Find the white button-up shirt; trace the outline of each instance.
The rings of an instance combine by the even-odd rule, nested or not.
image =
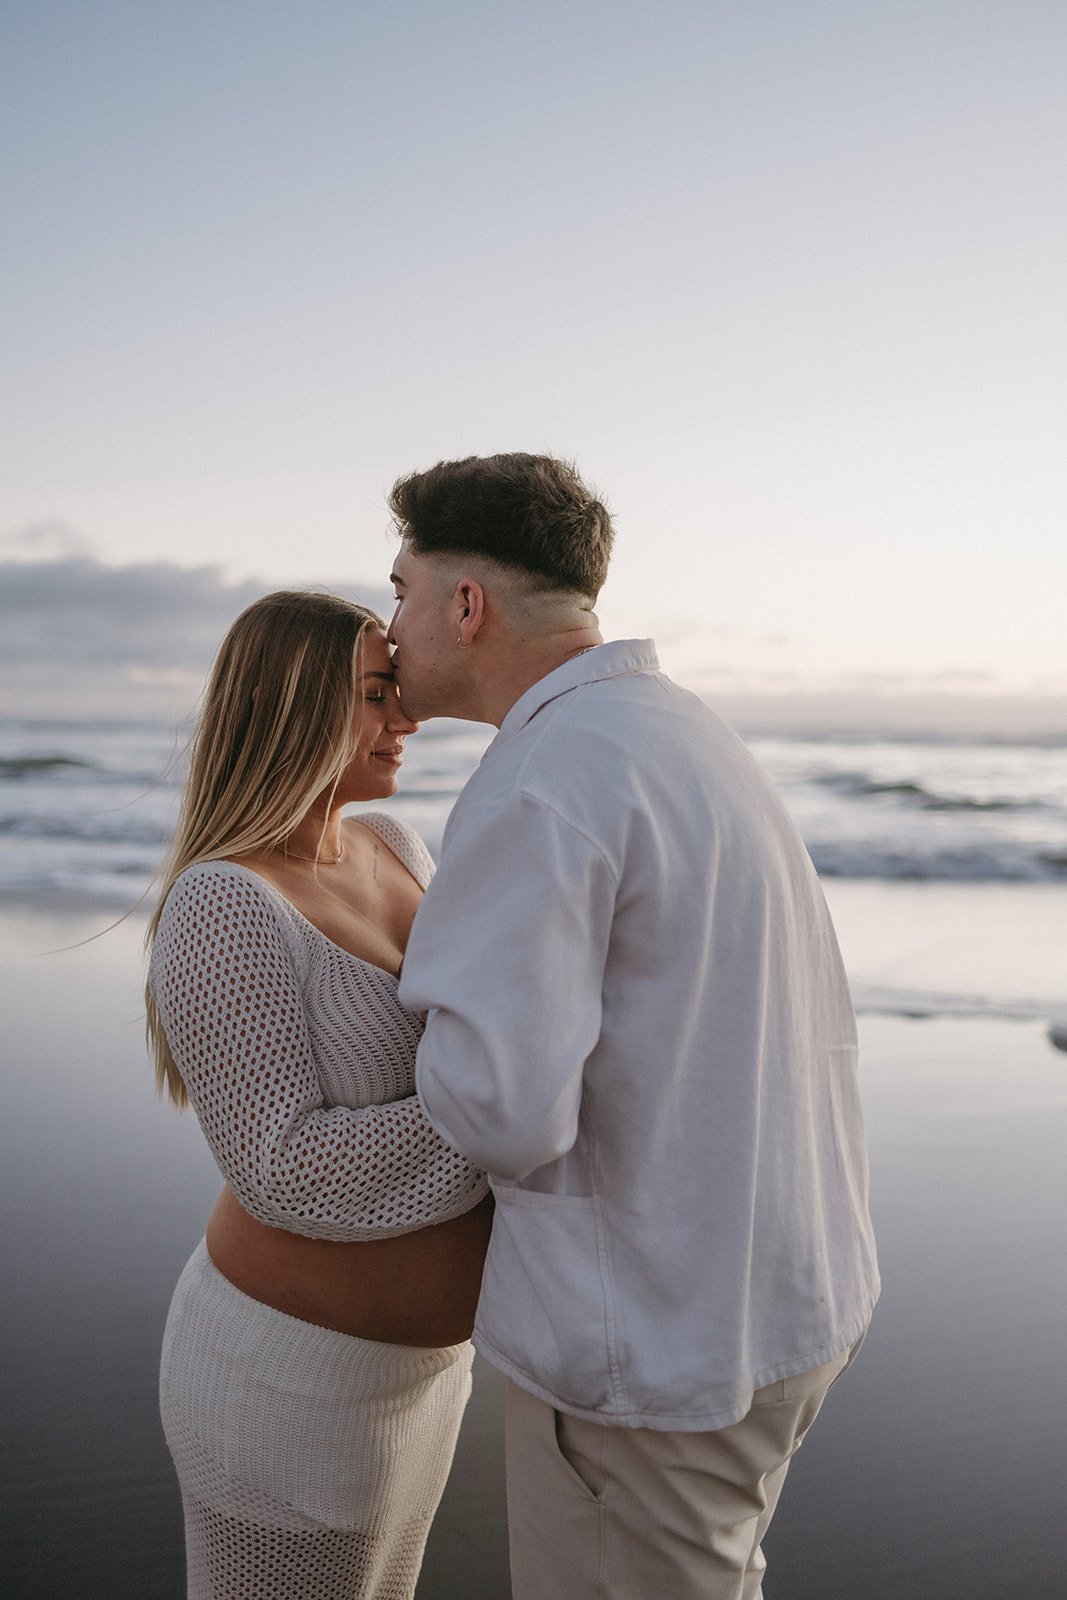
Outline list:
[[[857,1080],[856,1026],[837,944],[813,866],[775,791],[740,741],[701,701],[662,675],[651,643],[627,641],[598,647],[567,662],[530,688],[512,708],[449,818],[439,868],[418,913],[403,966],[401,1003],[430,1015],[417,1060],[417,1085],[432,1123],[450,1143],[490,1173],[497,1206],[474,1339],[485,1358],[553,1406],[606,1423],[680,1430],[718,1429],[746,1414],[754,1388],[817,1367],[853,1343],[867,1325],[878,1291]]]

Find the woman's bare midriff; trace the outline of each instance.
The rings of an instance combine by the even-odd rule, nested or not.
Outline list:
[[[492,1197],[457,1218],[392,1238],[344,1243],[313,1239],[267,1226],[250,1217],[227,1187],[214,1207],[205,1239],[214,1266],[239,1290],[274,1309],[325,1328],[371,1340],[423,1347],[441,1347],[459,1343],[470,1336],[492,1220]]]

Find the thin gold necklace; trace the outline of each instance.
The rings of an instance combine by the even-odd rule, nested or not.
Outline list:
[[[294,859],[320,865],[327,865],[331,866],[339,864],[345,856],[345,847],[343,841],[339,852],[334,858],[324,858],[320,856],[314,856],[302,855],[292,851],[283,845],[282,852],[287,859]]]

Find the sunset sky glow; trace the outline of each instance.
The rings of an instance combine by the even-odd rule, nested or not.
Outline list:
[[[698,688],[741,695],[1018,697],[1067,710],[1063,612],[1067,515],[1067,96],[1067,10],[1055,3],[666,3],[341,3],[7,0],[0,29],[6,375],[0,430],[0,558],[52,574],[63,555],[106,569],[163,562],[260,584],[315,582],[382,593],[392,552],[384,495],[396,474],[448,457],[506,449],[547,450],[573,458],[616,513],[619,546],[601,612],[608,634],[655,634],[668,667]]]

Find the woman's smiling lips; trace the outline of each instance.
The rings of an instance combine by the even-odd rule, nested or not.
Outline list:
[[[403,755],[403,747],[398,745],[384,749],[372,751],[374,758],[382,761],[389,765],[398,766],[402,763]]]

